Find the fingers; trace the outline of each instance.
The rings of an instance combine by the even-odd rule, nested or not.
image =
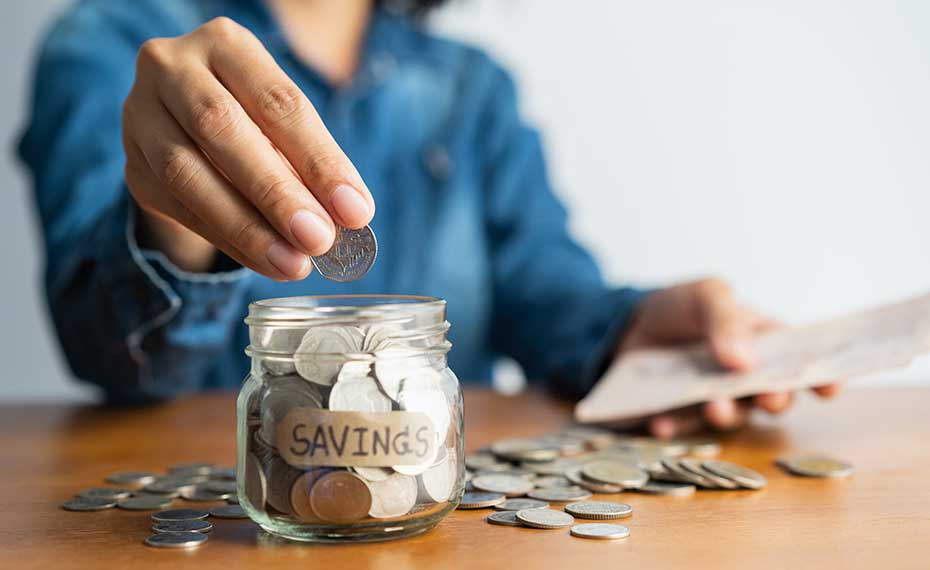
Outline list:
[[[703,405],[703,414],[707,422],[716,429],[725,430],[730,430],[735,429],[745,424],[748,420],[750,408],[746,403],[728,399],[722,399],[708,402]]]
[[[303,93],[277,64],[258,39],[247,30],[231,21],[221,19],[210,23],[215,29],[210,33],[228,35],[231,41],[215,44],[207,53],[209,67],[214,70],[222,83],[241,104],[247,114],[292,163],[307,187],[338,223],[346,227],[359,228],[370,222],[374,212],[374,201],[356,169],[334,140],[311,103]]]
[[[841,392],[843,387],[843,382],[835,382],[821,386],[815,387],[811,390],[822,398],[833,398]]]
[[[132,174],[138,179],[130,183],[135,198],[144,209],[157,211],[175,219],[203,236],[244,265],[275,279],[302,279],[309,274],[311,266],[307,255],[283,240],[262,215],[232,187],[227,179],[217,171],[158,101],[143,101],[137,115],[131,111],[126,112],[126,120],[131,122],[143,116],[148,135],[127,146],[128,155],[136,144],[146,168],[135,167]],[[164,197],[168,196],[184,208],[180,210]],[[127,163],[133,162],[132,157],[127,156]]]
[[[776,392],[770,393],[760,394],[754,397],[753,402],[759,407],[771,414],[778,414],[782,413],[789,408],[793,401],[794,397],[794,392]]]
[[[752,368],[756,362],[752,344],[752,337],[758,321],[756,316],[740,307],[735,301],[729,287],[718,279],[709,279],[697,283],[694,288],[695,304],[712,350],[719,363],[726,368],[742,371]]]
[[[669,439],[699,431],[704,425],[704,421],[699,407],[695,406],[685,408],[665,413],[651,418],[648,423],[648,430],[654,436],[661,439]]]

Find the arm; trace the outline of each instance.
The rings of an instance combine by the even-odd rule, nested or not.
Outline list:
[[[486,149],[486,193],[488,230],[492,246],[494,315],[491,333],[494,347],[519,361],[530,378],[547,380],[558,393],[575,398],[584,395],[593,385],[630,319],[634,308],[645,293],[631,288],[612,289],[605,284],[592,257],[568,235],[565,210],[553,194],[546,173],[538,135],[522,123],[518,115],[513,82],[496,67],[492,72],[485,114],[483,118],[481,147]]]

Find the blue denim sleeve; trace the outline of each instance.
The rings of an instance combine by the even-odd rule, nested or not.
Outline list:
[[[110,401],[138,403],[163,399],[199,388],[239,320],[251,274],[244,270],[208,275],[183,274],[158,252],[140,250],[135,241],[134,210],[124,185],[120,119],[122,102],[132,84],[136,47],[144,40],[145,29],[132,34],[133,22],[113,22],[97,8],[101,3],[84,3],[55,25],[44,45],[36,72],[31,120],[18,150],[33,176],[34,195],[41,223],[46,255],[45,282],[47,301],[60,343],[75,376],[101,387]]]
[[[491,333],[495,349],[514,357],[522,366],[531,380],[546,381],[553,390],[567,397],[580,398],[593,386],[627,325],[637,304],[648,292],[633,288],[612,288],[605,285],[594,259],[568,234],[566,211],[552,191],[546,172],[538,134],[523,123],[519,117],[513,81],[495,66],[483,132],[488,164],[485,185],[493,263],[494,319]]]

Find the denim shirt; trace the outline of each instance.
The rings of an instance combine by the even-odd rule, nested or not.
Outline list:
[[[538,135],[519,119],[513,80],[480,50],[430,35],[404,16],[377,8],[369,25],[360,66],[349,86],[335,87],[293,55],[273,17],[260,0],[81,0],[58,20],[45,40],[36,72],[31,119],[19,150],[31,172],[47,258],[45,281],[47,299],[60,343],[76,377],[100,386],[112,402],[152,402],[208,388],[238,386],[248,370],[248,331],[243,321],[249,301],[273,297],[324,294],[392,293],[430,295],[447,299],[451,342],[450,365],[464,380],[489,382],[493,360],[503,354],[517,359],[531,380],[543,381],[564,394],[577,397],[586,392],[644,292],[605,285],[591,256],[567,234],[565,211],[549,185]],[[161,252],[140,249],[135,240],[135,211],[124,182],[124,155],[121,143],[121,107],[133,81],[137,49],[147,38],[182,35],[219,15],[227,15],[254,32],[285,71],[309,97],[338,143],[357,167],[374,196],[378,208],[372,226],[379,237],[379,258],[369,274],[352,284],[333,283],[315,274],[300,282],[279,283],[242,268],[196,275],[179,270]]]

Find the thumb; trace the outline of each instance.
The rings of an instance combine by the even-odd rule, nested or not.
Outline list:
[[[756,358],[753,346],[753,337],[756,321],[749,312],[743,309],[735,303],[728,289],[723,288],[707,296],[700,302],[704,310],[704,333],[719,364],[725,368],[738,371],[745,371],[755,366]]]

